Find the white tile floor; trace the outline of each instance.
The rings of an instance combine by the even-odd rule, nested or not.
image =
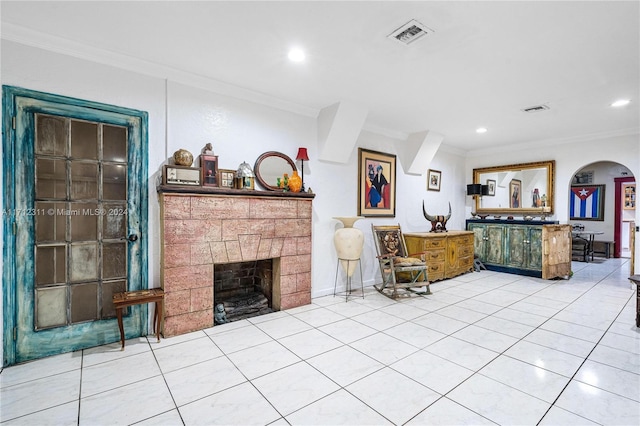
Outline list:
[[[162,340],[141,338],[128,341],[124,353],[114,344],[57,356],[4,369],[0,375],[2,424],[32,425],[104,425],[127,424],[164,425],[218,424],[235,425],[300,424],[333,425],[429,424],[438,425],[489,424],[512,425],[640,425],[640,329],[635,327],[635,296],[629,282],[628,259],[611,259],[598,263],[573,263],[574,276],[569,280],[550,281],[492,272],[471,273],[432,285],[433,295],[395,302],[368,288],[364,299],[318,298],[310,305]]]

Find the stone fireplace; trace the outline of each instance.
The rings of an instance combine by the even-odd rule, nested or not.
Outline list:
[[[307,304],[311,302],[311,270],[312,194],[297,194],[261,191],[190,188],[185,189],[162,186],[158,192],[161,209],[161,281],[165,293],[163,334],[168,337],[214,326],[213,314],[214,300],[214,265],[248,262],[272,258],[271,306],[273,310],[287,309]]]

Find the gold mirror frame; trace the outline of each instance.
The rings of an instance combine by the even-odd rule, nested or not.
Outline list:
[[[473,184],[487,185],[487,179],[494,180],[499,188],[494,188],[497,196],[512,193],[512,182],[516,182],[521,192],[521,203],[524,207],[515,208],[509,207],[482,207],[482,201],[488,195],[476,196],[475,203],[475,213],[479,214],[510,215],[551,215],[554,211],[555,160],[480,168],[473,169]],[[541,169],[540,173],[546,174],[546,188],[542,188],[547,193],[539,193],[540,197],[546,194],[546,206],[533,207],[532,198],[530,194],[532,183],[522,176],[537,171],[534,169]],[[510,195],[506,195],[504,204],[510,205]],[[498,178],[502,176],[502,182]],[[501,187],[504,191],[498,191]]]

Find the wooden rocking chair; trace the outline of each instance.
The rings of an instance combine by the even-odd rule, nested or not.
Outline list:
[[[373,286],[382,294],[393,299],[403,296],[420,295],[426,295],[431,294],[427,273],[427,267],[424,257],[424,253],[414,254],[407,254],[405,241],[399,225],[372,226],[372,230],[382,279],[382,283]],[[413,288],[424,288],[420,293]],[[398,293],[399,288],[404,293]]]

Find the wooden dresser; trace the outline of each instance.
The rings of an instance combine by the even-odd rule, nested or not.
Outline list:
[[[425,257],[428,268],[428,280],[431,282],[453,277],[473,270],[474,262],[474,236],[473,232],[467,231],[447,231],[449,232],[435,233],[428,232],[418,233],[404,233],[407,249],[410,254],[426,252]]]

